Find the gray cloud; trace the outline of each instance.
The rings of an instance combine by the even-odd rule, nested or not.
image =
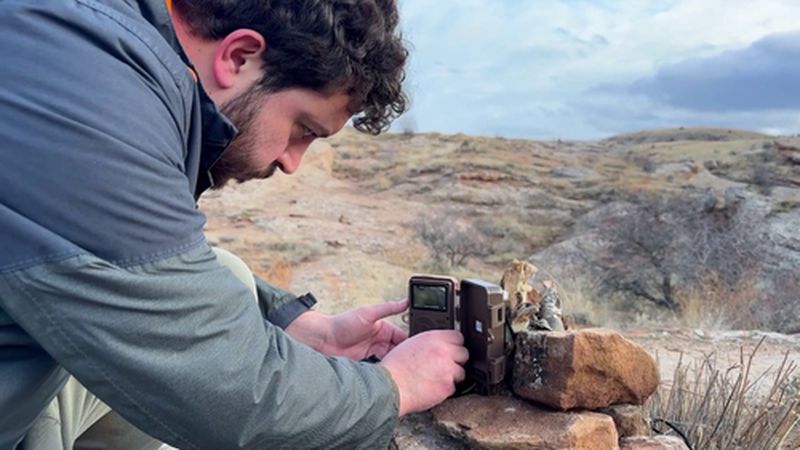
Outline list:
[[[609,45],[609,41],[605,36],[598,34],[593,35],[590,39],[584,39],[578,36],[569,30],[562,27],[558,27],[553,30],[554,35],[564,40],[569,41],[574,44],[581,47],[592,50],[601,47],[605,47]]]
[[[635,82],[630,88],[629,93],[644,95],[659,103],[693,111],[722,112],[773,110],[800,110],[800,35],[800,31],[768,35],[744,49],[725,52],[711,57],[690,59],[661,67],[655,76]]]

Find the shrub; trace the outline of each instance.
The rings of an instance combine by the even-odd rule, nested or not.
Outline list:
[[[752,168],[750,176],[750,182],[757,187],[760,193],[764,195],[770,195],[772,190],[775,185],[775,180],[776,176],[773,170],[765,164],[759,164]]]
[[[796,364],[788,360],[788,352],[779,367],[772,373],[752,374],[751,369],[754,358],[763,342],[763,338],[748,357],[740,348],[740,364],[722,370],[710,355],[700,361],[687,364],[681,359],[675,369],[672,382],[663,384],[649,400],[647,406],[653,428],[665,433],[679,435],[694,449],[720,450],[725,449],[766,449],[797,448],[787,440],[800,438],[800,394],[797,389]]]
[[[649,193],[641,192],[631,198],[631,207],[626,213],[612,216],[600,223],[597,230],[601,240],[607,244],[601,252],[583,251],[598,272],[600,293],[606,295],[619,294],[645,300],[655,305],[680,313],[687,302],[681,295],[703,292],[704,286],[713,280],[712,291],[735,292],[748,275],[757,273],[763,260],[762,244],[755,232],[758,218],[740,210],[737,204],[730,205],[721,210],[715,208],[704,193]]]
[[[463,265],[468,257],[480,257],[490,255],[491,247],[487,239],[472,225],[464,218],[459,216],[455,213],[422,214],[412,225],[425,246],[431,251],[434,260],[439,267],[448,267],[453,268]]]

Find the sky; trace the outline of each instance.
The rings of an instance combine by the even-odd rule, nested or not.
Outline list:
[[[635,130],[683,126],[717,126],[742,128],[774,134],[800,134],[800,0],[629,0],[607,1],[570,0],[400,0],[401,26],[411,51],[406,86],[412,102],[410,110],[396,122],[392,129],[542,139],[597,139]]]

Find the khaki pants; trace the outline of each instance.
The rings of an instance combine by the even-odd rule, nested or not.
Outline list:
[[[66,384],[34,424],[23,443],[21,450],[69,450],[73,449],[86,450],[146,450],[173,449],[162,443],[139,430],[113,411],[71,376]],[[248,286],[256,297],[256,285],[252,272],[240,258],[225,250],[214,248],[218,261],[229,268],[240,280]]]

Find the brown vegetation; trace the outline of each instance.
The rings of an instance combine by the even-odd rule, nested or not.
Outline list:
[[[785,357],[776,371],[768,376],[751,372],[752,365],[761,343],[748,356],[741,349],[739,364],[729,367],[719,367],[712,354],[702,360],[688,363],[680,361],[675,369],[672,381],[663,385],[650,400],[648,404],[653,428],[660,432],[679,435],[694,449],[722,450],[727,449],[795,449],[800,442],[800,388],[797,384],[796,363]]]
[[[651,303],[695,322],[711,315],[721,324],[730,327],[758,327],[768,325],[776,318],[757,310],[764,306],[755,287],[756,276],[763,262],[763,244],[754,231],[757,218],[740,209],[738,204],[717,206],[714,196],[704,192],[689,191],[674,193],[663,192],[640,192],[630,197],[630,207],[622,214],[613,215],[600,223],[597,231],[600,240],[607,244],[601,252],[584,250],[584,256],[595,266],[598,292],[606,297],[617,294]]]

